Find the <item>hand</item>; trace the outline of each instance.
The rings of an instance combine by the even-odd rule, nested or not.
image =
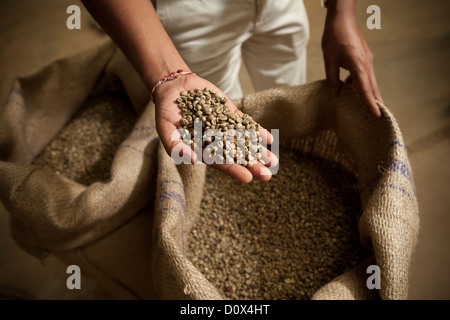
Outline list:
[[[182,149],[183,157],[188,159],[192,163],[197,163],[197,155],[191,148],[180,140],[172,141],[172,134],[180,125],[181,113],[175,100],[179,97],[181,91],[186,91],[197,88],[202,89],[206,87],[225,96],[227,96],[210,82],[204,79],[194,75],[187,75],[174,80],[168,81],[157,88],[154,94],[156,110],[156,127],[162,143],[167,153],[171,155],[173,149],[179,144],[178,148]],[[243,183],[247,183],[251,182],[253,178],[263,181],[268,181],[272,176],[269,169],[257,161],[251,168],[249,168],[236,164],[212,164],[213,167],[221,171],[235,179]],[[260,134],[264,142],[268,145],[272,143],[273,137],[266,129],[260,128]],[[267,165],[275,165],[279,162],[275,155],[267,151],[266,157],[262,156]],[[230,110],[244,115],[229,99],[227,103]]]
[[[369,110],[376,118],[380,118],[382,115],[376,100],[383,102],[373,69],[373,55],[363,37],[357,27],[355,19],[348,16],[342,17],[338,15],[328,14],[322,39],[322,47],[326,72],[326,77],[331,89],[333,96],[337,95],[340,89],[339,68],[341,67],[349,71],[350,75],[347,81],[353,85],[359,93],[362,100]]]

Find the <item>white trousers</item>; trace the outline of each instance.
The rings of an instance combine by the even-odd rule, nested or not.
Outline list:
[[[180,54],[192,71],[216,85],[232,99],[241,98],[243,94],[239,81],[239,71],[243,59],[256,91],[286,85],[298,85],[306,82],[306,48],[309,38],[309,27],[307,14],[302,0],[153,0],[158,16]]]

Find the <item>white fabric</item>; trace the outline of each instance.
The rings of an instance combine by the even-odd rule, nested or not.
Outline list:
[[[302,0],[156,0],[156,11],[164,27],[181,55],[192,71],[212,82],[232,99],[242,98],[242,92],[238,77],[242,59],[244,61],[256,91],[284,85],[297,85],[306,83],[306,48],[309,38],[309,27],[307,14]]]

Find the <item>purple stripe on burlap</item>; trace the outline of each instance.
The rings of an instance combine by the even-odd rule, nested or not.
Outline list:
[[[389,169],[390,170],[396,173],[400,173],[402,175],[407,178],[410,183],[413,192],[415,197],[417,197],[415,187],[413,181],[411,172],[407,164],[400,160],[394,159],[392,159],[390,164]]]
[[[187,216],[186,207],[185,203],[181,195],[175,192],[164,192],[160,197],[160,201],[172,199],[176,201],[182,206],[184,214],[185,214],[185,218],[187,221]]]
[[[12,97],[12,94],[15,93],[21,97],[22,98],[23,98],[23,94],[22,90],[14,85],[11,89],[8,95],[8,98],[7,103],[12,103],[16,105],[22,107],[20,108],[25,108],[24,104],[22,102],[18,101]]]
[[[415,201],[416,199],[416,197],[413,198],[403,187],[392,184],[386,185],[388,184],[382,184],[382,187],[385,188],[390,188],[394,190],[399,191],[405,196],[408,198],[410,199],[408,200]],[[420,214],[418,210],[415,210],[415,214],[419,217],[420,217]]]
[[[23,93],[21,89],[16,87],[17,86],[13,86],[11,90],[11,93],[14,92],[21,96],[22,97],[23,97]]]
[[[178,185],[183,188],[184,187],[183,184],[175,180],[163,180],[162,183],[174,183]]]
[[[389,149],[390,148],[396,145],[400,147],[406,151],[406,147],[401,142],[397,140],[394,141],[394,142],[389,145]]]
[[[7,101],[7,103],[12,103],[22,108],[23,109],[25,108],[24,104],[10,97],[9,97]]]

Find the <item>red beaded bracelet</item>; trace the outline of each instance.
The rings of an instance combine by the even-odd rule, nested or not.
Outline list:
[[[154,98],[153,96],[156,89],[158,87],[162,84],[168,81],[176,79],[182,76],[183,75],[195,75],[195,73],[191,72],[184,72],[183,69],[179,69],[175,72],[173,72],[168,75],[165,76],[156,83],[153,88],[151,94],[152,99],[154,100]]]

